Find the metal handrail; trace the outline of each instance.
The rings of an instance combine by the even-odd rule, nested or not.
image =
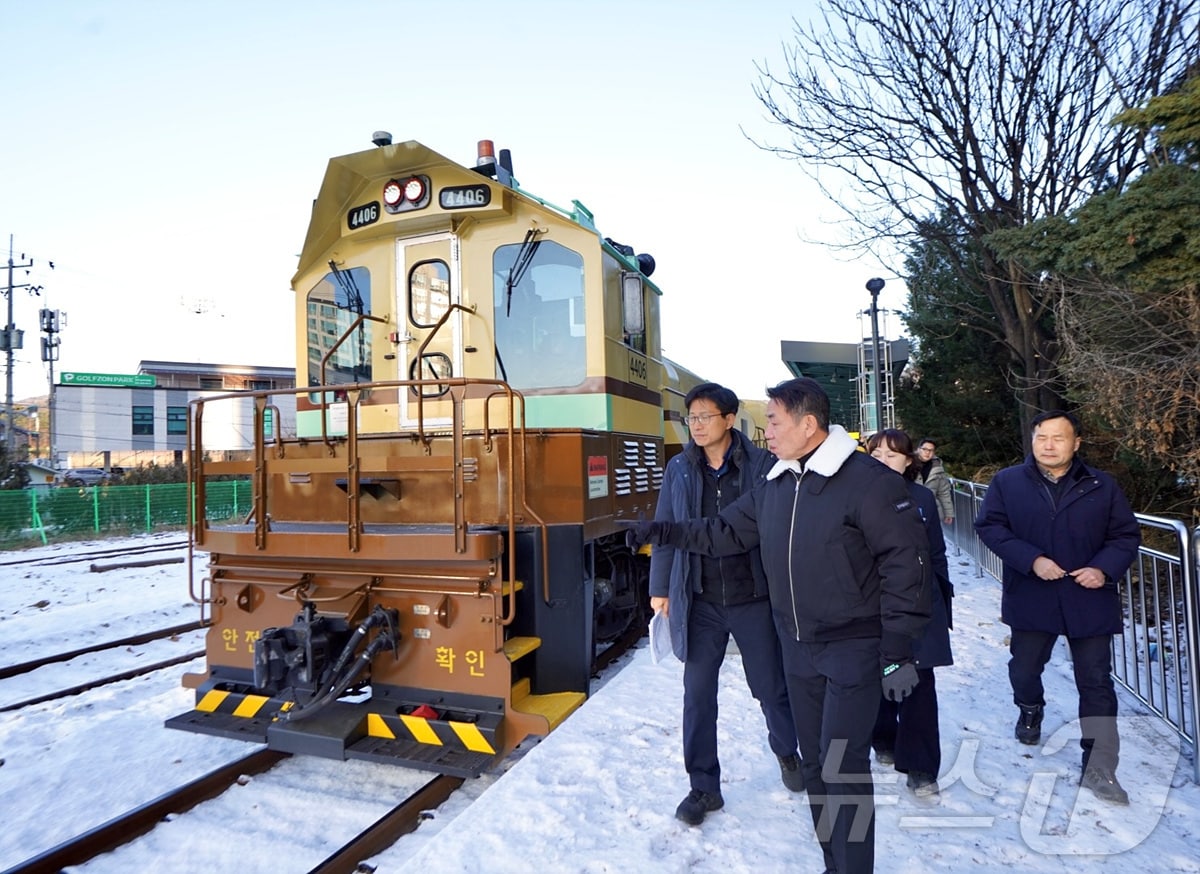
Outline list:
[[[471,388],[492,387],[484,396],[485,446],[490,450],[493,430],[490,411],[491,399],[504,395],[509,413],[503,429],[507,434],[506,466],[509,473],[505,501],[508,543],[515,544],[516,488],[521,487],[520,506],[541,530],[544,554],[549,545],[547,523],[529,506],[523,485],[526,468],[526,434],[524,397],[503,380],[454,377],[426,380],[395,380],[327,386],[307,386],[246,392],[228,392],[190,401],[194,413],[189,417],[189,446],[192,462],[189,479],[200,501],[204,496],[204,463],[201,437],[204,405],[220,401],[251,399],[255,406],[255,443],[253,451],[253,507],[248,517],[254,519],[256,548],[265,550],[269,532],[269,509],[266,498],[266,442],[263,436],[263,410],[279,408],[266,402],[271,398],[321,393],[322,441],[333,454],[337,450],[327,431],[327,394],[332,388],[345,393],[348,410],[345,440],[347,451],[347,532],[351,551],[358,551],[362,527],[356,504],[360,495],[357,478],[358,404],[371,391],[383,389],[414,390],[419,398],[424,388],[435,386],[453,394],[455,412],[453,419],[454,445],[452,458],[456,486],[454,490],[456,550],[465,551],[466,522],[464,505],[463,402]],[[509,626],[516,617],[516,585],[509,588],[499,625]],[[516,583],[516,550],[508,548],[508,580]],[[281,420],[276,412],[276,457],[284,458],[284,445],[278,435]],[[203,522],[193,524],[193,539],[198,545],[203,543]],[[427,444],[432,438],[425,430],[422,416],[417,439]],[[543,567],[543,597],[549,601],[548,569]],[[514,446],[519,439],[521,449],[519,459]]]
[[[322,358],[319,371],[319,379],[322,389],[326,388],[326,366],[329,360],[345,340],[366,320],[376,321],[385,324],[389,323],[387,318],[364,313],[359,315],[331,347]],[[333,448],[327,437],[328,399],[324,390],[321,395],[322,425],[322,441],[332,455]]]
[[[1200,634],[1200,579],[1196,578],[1200,560],[1200,527],[1190,530],[1178,520],[1138,513],[1134,514],[1142,528],[1170,532],[1175,539],[1175,555],[1141,544],[1134,564],[1119,583],[1129,615],[1123,618],[1133,646],[1123,638],[1118,652],[1116,634],[1113,638],[1113,680],[1159,717],[1193,749],[1193,779],[1200,784]],[[973,526],[988,485],[951,478],[955,515],[950,534],[957,555],[965,551],[975,564],[976,576],[982,578],[985,571],[999,582],[1003,576],[1002,561],[978,538]],[[1174,684],[1168,688],[1168,654],[1162,645],[1164,637],[1172,638],[1177,653],[1186,653],[1187,687],[1179,674],[1180,658],[1174,658]],[[1160,619],[1164,607],[1159,594],[1160,567],[1165,567],[1169,595],[1166,606],[1167,620]],[[1147,585],[1153,585],[1150,610],[1147,606]],[[1140,607],[1140,623],[1134,614],[1135,599]],[[1172,691],[1177,702],[1173,707],[1167,691]],[[1141,689],[1141,679],[1146,678],[1148,691]],[[1177,640],[1180,628],[1186,640]],[[1133,568],[1138,568],[1136,587]],[[1150,666],[1157,661],[1157,673]]]

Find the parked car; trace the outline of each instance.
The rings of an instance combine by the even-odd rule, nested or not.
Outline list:
[[[63,472],[62,481],[66,486],[75,487],[95,486],[109,482],[110,476],[103,469],[95,468],[75,468]]]

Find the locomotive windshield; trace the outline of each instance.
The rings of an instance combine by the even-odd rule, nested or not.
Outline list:
[[[331,270],[307,295],[307,356],[309,385],[320,385],[322,360],[336,345],[336,350],[325,364],[325,383],[331,385],[371,381],[371,342],[369,322],[364,321],[338,346],[338,342],[359,316],[370,314],[370,273],[365,267],[342,269],[331,263]]]
[[[494,311],[498,376],[517,389],[575,386],[583,381],[586,374],[583,259],[581,255],[554,242],[542,240],[535,246],[516,244],[501,246],[495,251],[493,261]],[[523,270],[512,270],[518,259],[525,263]]]

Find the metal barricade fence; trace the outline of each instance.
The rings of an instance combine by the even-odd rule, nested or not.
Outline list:
[[[1192,749],[1193,779],[1200,784],[1200,757],[1197,753],[1197,726],[1200,721],[1200,696],[1196,696],[1200,659],[1200,587],[1196,569],[1200,566],[1200,527],[1191,531],[1180,521],[1136,513],[1144,538],[1136,560],[1119,585],[1125,634],[1113,636],[1113,679],[1174,730]],[[1002,561],[978,539],[973,524],[988,486],[951,478],[955,515],[950,531],[951,547],[956,555],[967,554],[973,561],[978,578],[986,573],[998,581],[1002,579]]]

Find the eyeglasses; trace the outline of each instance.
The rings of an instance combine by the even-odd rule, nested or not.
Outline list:
[[[684,422],[689,425],[701,424],[702,425],[707,425],[709,421],[715,418],[721,418],[727,414],[715,413],[706,413],[704,414],[688,415],[683,418]]]

